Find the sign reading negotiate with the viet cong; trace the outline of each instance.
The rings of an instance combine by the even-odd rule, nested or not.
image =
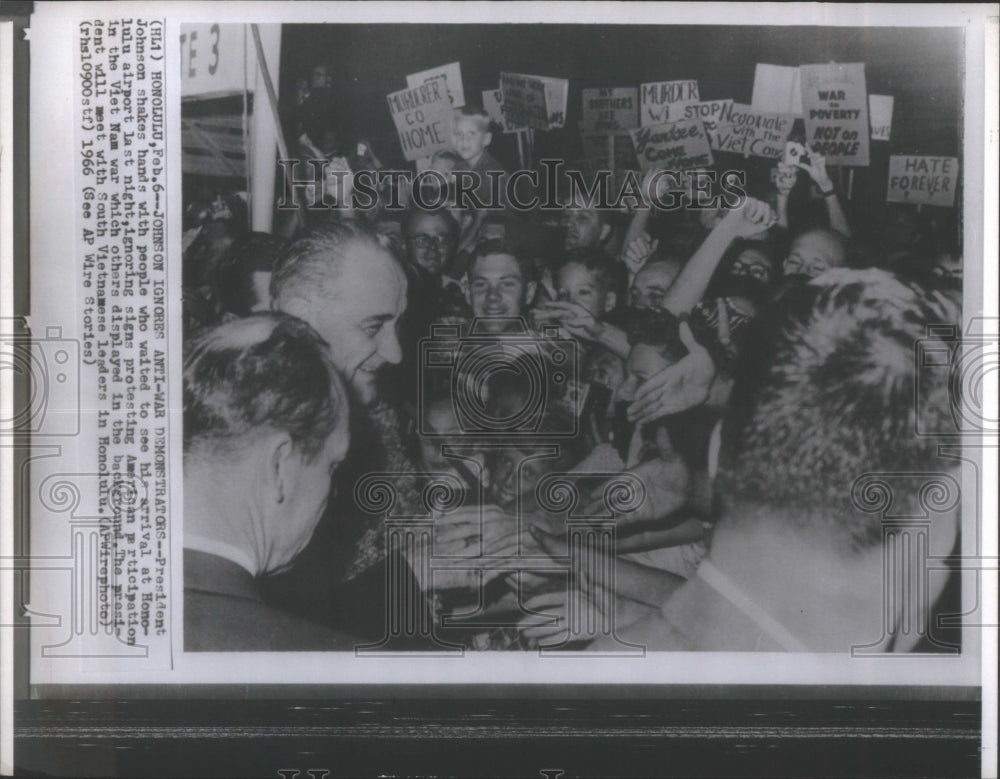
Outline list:
[[[683,80],[679,81],[643,83],[640,88],[640,126],[657,125],[682,119],[684,106],[700,101],[698,82],[694,80]]]
[[[716,120],[710,124],[705,123],[711,148],[720,151],[730,152],[776,160],[782,157],[784,146],[792,129],[795,119],[791,114],[778,114],[759,110],[751,106],[730,103],[721,109]]]
[[[598,135],[612,135],[622,131],[634,129],[638,126],[638,89],[629,87],[624,88],[586,89],[582,90],[582,128],[584,133]]]
[[[547,106],[545,81],[537,77],[523,74],[500,73],[500,90],[502,94],[502,111],[508,123],[513,126],[544,130],[549,129],[549,114]]]
[[[406,77],[408,87],[412,89],[441,76],[445,76],[447,89],[453,108],[460,108],[465,105],[463,81],[459,62],[454,62],[445,65],[408,75]]]
[[[702,122],[697,120],[684,120],[676,122],[639,128],[629,132],[632,140],[641,170],[645,171],[651,168],[663,168],[673,170],[680,170],[704,168],[712,165],[713,159],[707,136]]]
[[[401,90],[386,96],[399,137],[401,146],[406,160],[413,161],[451,147],[454,111],[447,92],[445,78],[440,76],[415,88]]]
[[[958,158],[942,157],[895,155],[890,157],[889,164],[887,202],[891,202],[950,207],[954,206],[959,168]]]
[[[828,64],[800,66],[802,97],[806,135],[806,146],[825,157],[828,165],[868,166],[869,162],[869,134],[868,97],[863,63],[833,63]]]

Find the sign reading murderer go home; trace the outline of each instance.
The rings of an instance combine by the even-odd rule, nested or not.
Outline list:
[[[411,161],[430,156],[451,146],[454,113],[444,77],[440,76],[414,88],[401,90],[387,96],[390,112],[396,126],[405,160]]]

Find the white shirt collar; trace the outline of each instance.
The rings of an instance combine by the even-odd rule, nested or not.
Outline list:
[[[248,555],[242,550],[228,543],[203,536],[185,533],[183,541],[183,547],[224,558],[238,565],[246,570],[253,576],[257,576],[256,568]]]

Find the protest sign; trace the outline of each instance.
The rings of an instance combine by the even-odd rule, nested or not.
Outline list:
[[[555,129],[564,127],[568,100],[568,80],[564,79],[540,76],[539,78],[545,85],[546,102],[548,113],[548,129]]]
[[[781,158],[785,144],[792,129],[795,119],[791,114],[779,114],[760,110],[755,107],[731,103],[722,107],[716,120],[705,125],[711,148],[720,151],[730,152],[776,160]]]
[[[869,128],[868,105],[864,67],[864,63],[833,63],[800,66],[802,99],[806,133],[806,146],[825,157],[828,164],[865,166],[869,164]]]
[[[733,100],[724,100],[706,101],[684,105],[682,114],[678,119],[693,120],[701,120],[705,125],[706,131],[710,132],[722,121],[722,117],[733,107]]]
[[[500,73],[500,90],[502,94],[502,111],[508,123],[515,126],[522,126],[534,129],[545,130],[549,128],[549,115],[547,103],[545,82],[540,78],[528,75],[511,73]]]
[[[950,207],[954,206],[959,168],[958,158],[942,157],[895,155],[890,157],[889,164],[887,202]]]
[[[694,80],[683,80],[679,81],[653,82],[642,84],[640,88],[640,126],[644,127],[676,121],[682,118],[684,106],[700,101],[698,82]]]
[[[482,101],[484,110],[488,113],[490,117],[501,129],[503,133],[513,133],[526,128],[513,126],[507,119],[503,112],[503,102],[501,89],[495,89],[482,91]]]
[[[676,122],[638,128],[630,133],[641,170],[645,171],[651,168],[664,168],[675,170],[696,169],[712,166],[713,160],[707,136],[703,123],[697,120],[683,120]]]
[[[426,157],[451,146],[454,112],[446,88],[445,78],[440,76],[413,88],[404,89],[387,96],[390,111],[396,127],[405,159],[411,161]]]
[[[889,96],[869,94],[869,116],[871,140],[890,141],[892,115],[894,98]]]
[[[582,126],[584,133],[599,135],[603,134],[608,135],[636,128],[638,124],[638,92],[636,88],[626,87],[624,88],[594,89],[583,89],[582,94]]]
[[[799,118],[803,115],[802,98],[799,68],[757,63],[755,70],[755,76],[751,104],[754,108],[774,113],[789,114]]]
[[[463,81],[459,61],[409,75],[406,78],[408,87],[412,89],[441,76],[445,76],[447,89],[453,108],[460,108],[465,105]]]

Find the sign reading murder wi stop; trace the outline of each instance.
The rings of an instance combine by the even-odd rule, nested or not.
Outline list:
[[[638,89],[629,87],[623,88],[595,89],[583,89],[582,94],[582,129],[585,134],[598,135],[613,135],[622,131],[634,129],[638,126]]]
[[[780,114],[762,111],[751,106],[731,103],[722,106],[713,121],[706,120],[706,129],[711,147],[715,150],[730,152],[776,160],[781,159],[785,145],[796,118],[790,114]]]
[[[806,135],[806,145],[826,158],[827,165],[867,166],[869,162],[869,134],[868,97],[863,63],[833,63],[818,65],[800,65],[802,98]]]
[[[640,167],[643,172],[651,168],[664,168],[672,170],[680,170],[704,168],[712,165],[713,161],[710,145],[703,123],[697,120],[683,121],[639,128],[630,132]]]
[[[699,102],[699,89],[697,80],[682,80],[680,81],[654,82],[642,84],[640,88],[640,126],[656,125],[679,120],[683,117],[683,107],[689,104]]]
[[[454,112],[448,93],[444,76],[439,76],[415,88],[401,90],[387,96],[390,111],[396,127],[405,159],[411,162],[451,147]]]
[[[959,169],[958,158],[942,157],[894,155],[890,157],[889,166],[887,200],[889,202],[948,207],[954,206]]]
[[[549,115],[546,98],[546,84],[542,79],[529,75],[510,73],[500,73],[500,90],[502,94],[502,111],[508,123],[516,127],[526,127],[539,130],[547,130],[549,126]]]

